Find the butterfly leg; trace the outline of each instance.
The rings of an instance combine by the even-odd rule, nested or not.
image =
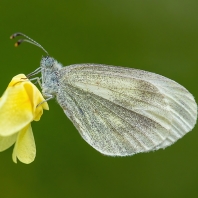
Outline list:
[[[38,68],[34,71],[28,74],[27,76],[28,78],[32,76],[34,76],[39,73],[41,72],[41,67]]]
[[[44,103],[45,102],[46,102],[54,98],[54,96],[49,94],[50,95],[47,95],[45,94],[46,99],[38,104],[36,107],[37,107]]]
[[[29,79],[31,82],[35,80],[36,82],[34,84],[38,83],[41,88],[42,88],[41,77],[37,77]]]

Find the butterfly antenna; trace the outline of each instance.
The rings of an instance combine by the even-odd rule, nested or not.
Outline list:
[[[18,32],[16,33],[15,33],[10,36],[10,39],[13,39],[18,36],[22,36],[26,38],[18,40],[15,44],[15,47],[18,47],[21,43],[26,42],[30,43],[34,45],[35,45],[40,48],[48,55],[48,52],[42,47],[44,46],[42,46],[37,42],[26,35],[22,33]]]

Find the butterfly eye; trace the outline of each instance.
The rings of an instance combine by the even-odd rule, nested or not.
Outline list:
[[[52,67],[54,63],[54,59],[48,56],[44,58],[43,57],[42,64],[44,67]]]

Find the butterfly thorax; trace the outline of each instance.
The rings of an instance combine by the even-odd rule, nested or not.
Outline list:
[[[48,56],[47,57],[43,57],[41,60],[41,67],[42,85],[42,92],[45,98],[49,97],[51,95],[56,96],[59,90],[59,71],[62,67],[63,66],[54,59]]]

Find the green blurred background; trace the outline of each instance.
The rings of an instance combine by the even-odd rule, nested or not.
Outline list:
[[[23,32],[42,44],[50,54],[64,65],[79,63],[100,63],[132,67],[157,73],[177,81],[188,89],[198,99],[197,79],[198,67],[198,0],[192,0],[90,0],[65,0],[47,1],[37,0],[31,1],[19,0],[15,1],[0,0],[0,24],[1,60],[0,65],[1,82],[0,91],[3,92],[14,75],[21,73],[28,74],[37,68],[44,52],[32,45],[25,43],[17,49],[13,47],[14,41],[8,39],[11,34],[18,31]],[[41,121],[32,123],[37,149],[37,155],[35,161],[29,165],[20,163],[14,164],[11,158],[13,147],[0,154],[0,198],[14,198],[60,198],[64,197],[73,198],[104,198],[111,197],[115,198],[140,197],[182,198],[187,197],[191,198],[198,197],[198,127],[172,146],[164,150],[136,155],[131,157],[108,157],[102,155],[88,145],[80,136],[75,128],[65,115],[57,103],[53,100],[49,102],[50,111],[45,111]]]

